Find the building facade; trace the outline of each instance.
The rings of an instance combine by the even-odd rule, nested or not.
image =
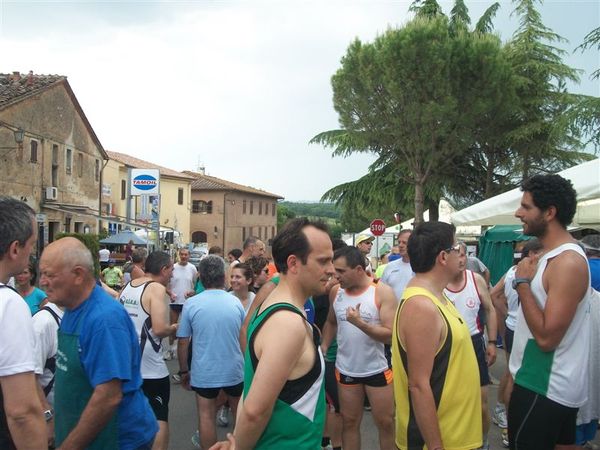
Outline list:
[[[211,176],[196,172],[185,171],[184,173],[194,178],[191,187],[192,204],[190,228],[191,232],[191,241],[195,243],[206,243],[207,247],[216,246],[222,247],[225,253],[234,248],[241,248],[245,239],[250,236],[255,236],[262,239],[269,248],[272,238],[277,234],[277,201],[284,197],[258,189],[242,185]]]
[[[121,153],[108,151],[109,160],[104,171],[104,176],[102,190],[102,208],[103,216],[110,218],[105,226],[111,231],[116,231],[125,226],[152,226],[152,210],[157,211],[161,229],[164,237],[168,231],[173,231],[178,235],[180,244],[185,244],[191,241],[190,230],[191,196],[191,185],[195,178],[183,173],[179,172]],[[160,173],[160,199],[153,204],[143,205],[143,197],[130,197],[128,186],[128,173],[131,168],[144,169],[158,169]],[[145,199],[150,202],[154,199]]]
[[[26,76],[14,71],[12,74],[0,74],[0,162],[2,169],[0,180],[0,194],[22,199],[36,211],[39,231],[38,253],[61,232],[98,233],[100,187],[102,182],[102,169],[108,157],[85,115],[65,77],[56,75],[36,75],[31,72]]]

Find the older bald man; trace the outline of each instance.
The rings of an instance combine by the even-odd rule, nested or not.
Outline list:
[[[58,348],[56,364],[55,399],[55,425],[56,443],[60,448],[119,449],[150,449],[158,428],[154,415],[141,389],[140,358],[139,340],[132,322],[123,306],[107,294],[96,282],[92,254],[78,239],[67,237],[54,242],[45,248],[40,261],[40,284],[46,291],[50,301],[66,309],[58,334]]]

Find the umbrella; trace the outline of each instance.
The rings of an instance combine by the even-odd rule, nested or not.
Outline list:
[[[139,237],[133,231],[129,230],[125,230],[109,237],[101,240],[100,241],[101,244],[125,245],[132,241],[134,245],[145,245],[147,244],[146,240]]]

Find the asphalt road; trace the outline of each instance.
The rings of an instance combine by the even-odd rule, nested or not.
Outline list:
[[[180,385],[171,384],[170,414],[169,418],[170,426],[170,450],[191,450],[195,448],[191,442],[191,437],[197,428],[197,415],[194,397],[194,393],[183,389]],[[378,450],[377,431],[369,412],[365,410],[361,428],[362,450]],[[489,406],[492,412],[496,402],[498,388],[498,380],[506,367],[506,362],[503,350],[498,349],[497,361],[491,368],[491,374],[493,383],[489,388]],[[501,433],[498,427],[492,424],[490,428],[489,437],[490,449],[495,450],[500,450],[504,448],[501,443]],[[167,363],[172,374],[177,372],[178,368],[177,361],[168,361]],[[219,439],[225,439],[226,432],[231,431],[231,427],[226,428],[218,428]],[[600,440],[596,439],[595,443],[600,444]]]

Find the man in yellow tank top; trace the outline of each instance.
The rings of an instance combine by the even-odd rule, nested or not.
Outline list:
[[[416,226],[408,242],[408,251],[412,268],[415,273],[403,294],[395,316],[392,340],[392,365],[394,369],[394,394],[396,406],[396,444],[399,449],[458,450],[470,450],[482,446],[481,402],[478,367],[468,328],[464,320],[452,304],[443,294],[443,289],[460,270],[459,245],[455,243],[454,226],[440,222],[427,222]]]

